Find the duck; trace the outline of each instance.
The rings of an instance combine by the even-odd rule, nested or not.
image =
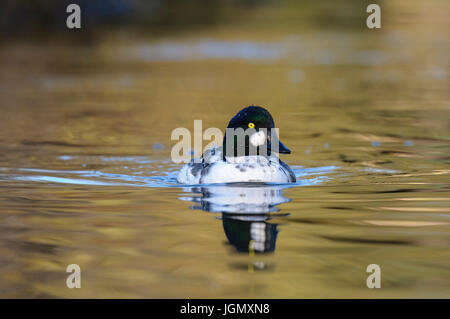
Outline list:
[[[182,167],[177,176],[177,182],[181,184],[188,184],[192,185],[207,184],[250,183],[272,183],[283,184],[296,182],[296,176],[290,167],[280,159],[276,153],[283,154],[290,154],[291,150],[279,140],[273,118],[269,111],[262,107],[253,105],[241,109],[229,122],[223,140],[222,146],[209,148],[202,155],[200,159],[193,159]]]

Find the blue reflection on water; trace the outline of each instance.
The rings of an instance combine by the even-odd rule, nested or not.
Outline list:
[[[165,187],[187,187],[177,183],[176,178],[180,165],[174,164],[169,160],[153,160],[146,156],[97,156],[81,157],[75,156],[63,155],[58,158],[66,163],[72,161],[83,167],[88,167],[93,164],[104,163],[99,169],[72,170],[56,169],[22,168],[0,168],[0,179],[10,180],[66,184],[109,186],[152,187],[152,188]],[[332,166],[309,168],[297,165],[291,166],[297,178],[297,183],[284,185],[284,187],[309,186],[321,184],[330,180],[330,174],[336,171],[340,167]],[[197,186],[224,186],[218,183],[217,185],[194,185]]]
[[[147,44],[138,46],[134,49],[134,53],[137,58],[148,61],[180,61],[196,59],[240,59],[252,61],[257,60],[270,60],[281,59],[283,52],[280,43],[262,43],[247,41],[221,41],[204,39],[191,43],[183,43],[171,41],[165,41],[161,43],[153,44]]]

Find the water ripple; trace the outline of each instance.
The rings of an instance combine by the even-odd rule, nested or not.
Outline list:
[[[107,164],[96,170],[90,169],[85,170],[75,169],[15,168],[0,168],[0,180],[8,180],[74,185],[108,186],[149,187],[153,188],[164,187],[178,187],[187,185],[179,185],[176,180],[176,176],[181,165],[174,164],[167,160],[153,160],[145,156],[94,156],[82,157],[66,155],[62,155],[57,158],[63,163],[71,162],[75,165],[83,167],[95,167],[100,161]],[[320,185],[332,179],[331,175],[337,171],[340,167],[332,166],[314,167],[310,168],[292,164],[292,168],[297,178],[297,182],[294,184],[284,185],[288,187]]]

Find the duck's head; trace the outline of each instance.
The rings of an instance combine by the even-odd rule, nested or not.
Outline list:
[[[227,127],[227,131],[224,137],[223,144],[223,152],[224,156],[257,155],[271,155],[272,150],[273,151],[284,154],[290,154],[291,151],[280,141],[274,129],[275,128],[274,121],[270,113],[265,109],[259,106],[248,106],[237,113],[230,121]],[[231,149],[227,153],[227,137],[233,131],[235,132],[234,139],[234,153]],[[236,134],[239,132],[244,132],[244,138],[240,139]]]

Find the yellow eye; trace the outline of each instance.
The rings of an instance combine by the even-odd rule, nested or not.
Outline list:
[[[251,122],[248,124],[249,129],[250,128],[254,128],[255,126],[255,124]]]

